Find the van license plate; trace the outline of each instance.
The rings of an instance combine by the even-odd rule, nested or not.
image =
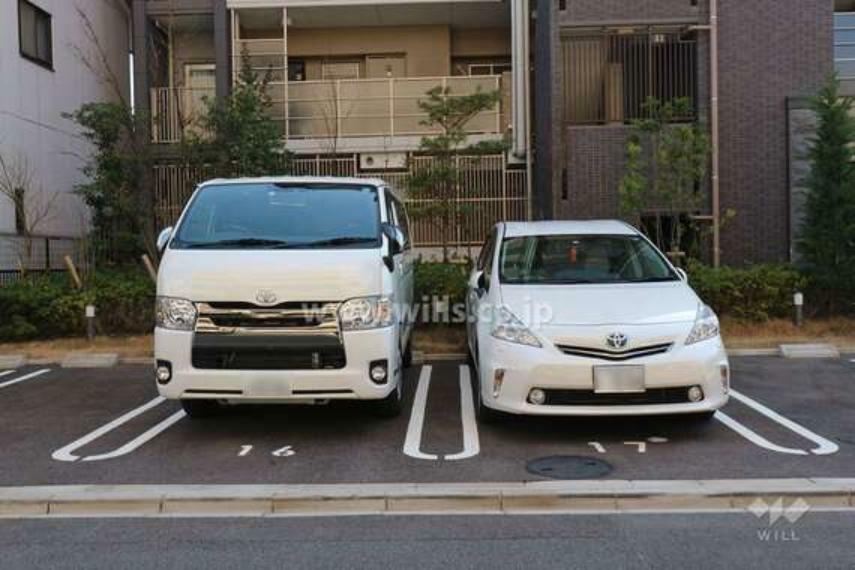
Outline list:
[[[630,365],[616,365],[612,366],[596,366],[593,368],[594,384],[594,392],[600,394],[625,393],[638,393],[645,392],[645,373],[644,366]]]

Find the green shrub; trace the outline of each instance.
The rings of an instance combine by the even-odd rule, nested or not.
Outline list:
[[[426,297],[429,300],[435,297],[439,298],[448,297],[450,303],[463,303],[465,299],[468,276],[468,266],[463,264],[424,262],[415,264],[415,275],[414,298],[416,303],[422,303]]]
[[[139,271],[110,271],[94,273],[83,290],[72,289],[67,276],[53,276],[38,278],[33,281],[23,281],[0,287],[0,340],[23,340],[84,335],[86,331],[85,308],[88,304],[95,305],[97,313],[96,321],[99,334],[130,334],[150,332],[153,328],[154,285],[146,273]]]
[[[797,270],[789,266],[769,264],[752,266],[747,268],[734,268],[728,267],[714,268],[698,263],[690,263],[687,269],[690,284],[702,299],[715,310],[717,314],[755,321],[762,321],[777,317],[787,317],[792,314],[793,292],[805,290],[806,280]]]

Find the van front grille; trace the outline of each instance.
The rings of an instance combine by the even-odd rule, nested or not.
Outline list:
[[[261,307],[246,303],[211,303],[197,303],[198,316],[195,329],[197,333],[216,334],[254,333],[338,334],[338,311],[339,303],[329,302],[285,303],[270,307]]]
[[[196,333],[194,337],[192,349],[192,366],[199,369],[240,370],[319,370],[344,368],[346,364],[345,350],[343,345],[336,336],[328,336],[312,335],[308,336],[286,335],[279,336],[269,335],[234,335],[204,334]]]

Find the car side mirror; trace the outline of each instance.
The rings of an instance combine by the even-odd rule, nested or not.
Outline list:
[[[159,253],[163,253],[163,252],[169,241],[172,236],[173,231],[173,227],[170,226],[161,231],[156,241],[156,247]]]
[[[482,271],[480,271],[477,277],[476,282],[477,289],[481,294],[487,290],[487,283],[485,273]]]
[[[382,229],[389,242],[389,253],[393,256],[402,252],[405,247],[405,238],[403,232],[397,227],[391,224],[384,223]]]
[[[685,282],[688,282],[688,276],[686,272],[686,271],[681,268],[675,268],[676,272],[681,280]]]

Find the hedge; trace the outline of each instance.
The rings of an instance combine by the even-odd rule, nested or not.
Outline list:
[[[469,271],[468,265],[462,264],[427,262],[420,262],[415,264],[415,275],[414,298],[416,303],[423,303],[426,298],[429,303],[434,297],[442,299],[447,296],[451,304],[465,302]]]
[[[690,263],[687,269],[690,284],[701,298],[719,314],[754,321],[762,321],[778,317],[783,318],[792,315],[793,307],[793,294],[797,291],[803,291],[807,284],[807,279],[791,266],[771,264],[756,265],[745,268],[735,268],[727,267],[715,268],[696,263]]]
[[[86,333],[85,307],[90,304],[96,306],[96,321],[99,334],[131,334],[152,332],[154,322],[153,318],[155,287],[149,276],[141,271],[101,271],[91,275],[84,290],[77,290],[72,287],[67,276],[57,275],[16,282],[0,287],[0,340],[13,341],[46,338],[81,336]]]

